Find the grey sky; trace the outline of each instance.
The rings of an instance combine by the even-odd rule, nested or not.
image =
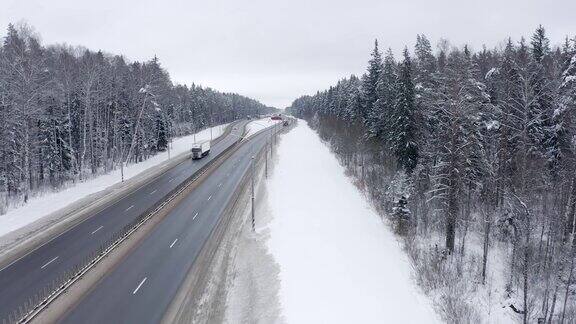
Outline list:
[[[576,35],[576,0],[537,1],[529,0],[489,0],[479,1],[445,0],[380,1],[372,0],[320,0],[314,1],[296,0],[284,1],[262,0],[249,1],[231,0],[175,1],[147,0],[102,0],[94,1],[72,0],[0,0],[0,25],[4,28],[10,22],[26,21],[40,33],[44,44],[66,43],[123,55],[132,60],[148,60],[156,54],[175,82],[190,84],[194,82],[223,91],[232,91],[255,98],[266,104],[283,108],[298,96],[322,90],[351,73],[360,74],[365,68],[374,38],[378,38],[382,47],[392,47],[398,54],[405,44],[412,48],[417,33],[425,33],[434,44],[439,38],[447,38],[455,45],[469,44],[474,48],[480,48],[484,43],[489,47],[497,46],[508,36],[518,39],[522,36],[529,36],[539,23],[545,26],[554,45],[560,43],[566,35]]]

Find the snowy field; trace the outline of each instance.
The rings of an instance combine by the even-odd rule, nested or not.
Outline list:
[[[440,323],[439,317],[434,313],[430,302],[418,289],[412,279],[411,270],[408,260],[394,236],[358,190],[354,186],[328,148],[306,124],[300,120],[297,127],[282,137],[278,151],[278,162],[267,184],[271,218],[267,246],[280,268],[280,280],[279,297],[282,318],[289,323]]]
[[[27,204],[11,209],[5,214],[0,216],[0,237],[25,226],[54,212],[87,196],[106,189],[111,186],[120,182],[121,178],[120,168],[107,174],[101,175],[79,183],[73,184],[66,188],[57,192],[51,192],[30,199]],[[170,153],[172,158],[189,151],[194,140],[198,141],[209,140],[211,136],[210,132],[210,128],[197,132],[196,136],[190,135],[178,138],[173,140]],[[127,165],[124,170],[124,178],[129,179],[168,160],[168,152],[162,152],[140,163]],[[212,127],[212,137],[215,138],[221,135],[227,124]]]
[[[248,137],[258,132],[259,131],[272,126],[276,124],[281,122],[282,121],[273,120],[269,117],[264,118],[260,119],[253,121],[252,121],[246,126],[246,130],[247,132],[246,137]]]

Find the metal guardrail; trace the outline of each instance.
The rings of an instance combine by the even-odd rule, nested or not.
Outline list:
[[[158,202],[143,213],[130,223],[114,234],[105,242],[92,252],[80,263],[72,267],[66,271],[58,278],[54,280],[47,286],[42,289],[12,312],[8,317],[3,319],[3,324],[24,323],[28,323],[32,320],[43,310],[75,283],[79,280],[101,260],[109,254],[150,219],[153,217],[169,203],[175,199],[201,176],[208,171],[208,169],[238,145],[244,138],[242,134],[235,142],[170,192],[167,196],[168,198]]]

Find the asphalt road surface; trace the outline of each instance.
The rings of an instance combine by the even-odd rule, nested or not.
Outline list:
[[[9,265],[0,270],[0,320],[7,319],[10,313],[24,303],[32,296],[48,286],[54,280],[62,276],[65,272],[81,262],[114,234],[132,221],[156,203],[164,199],[167,194],[236,141],[243,131],[247,122],[243,121],[235,125],[235,129],[213,146],[209,155],[202,159],[193,161],[188,159],[174,167],[152,181],[65,232]]]
[[[251,157],[266,144],[270,134],[266,131],[250,139],[235,152],[221,165],[208,176],[197,188],[181,201],[143,240],[130,254],[126,257],[63,318],[62,323],[159,323],[181,285],[205,242],[216,225],[243,176],[250,169]]]

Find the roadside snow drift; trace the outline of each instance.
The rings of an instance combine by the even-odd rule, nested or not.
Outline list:
[[[100,175],[82,182],[74,184],[57,192],[52,192],[32,198],[24,205],[11,209],[5,214],[0,216],[0,237],[8,233],[23,227],[87,196],[105,189],[121,181],[121,172],[119,168],[106,174]],[[211,136],[210,131],[210,127],[193,135],[189,135],[174,139],[171,146],[171,158],[189,151],[194,140],[199,141],[210,140]],[[130,164],[124,168],[124,179],[129,179],[144,171],[159,165],[168,159],[168,151],[157,154],[142,162],[134,164]],[[227,124],[212,127],[212,137],[215,138],[221,135]]]
[[[436,323],[440,322],[427,298],[420,293],[411,279],[411,267],[394,236],[347,177],[336,159],[304,121],[300,120],[296,128],[282,137],[281,144],[278,149],[278,163],[268,185],[269,202],[272,213],[268,248],[280,266],[280,289],[279,293],[282,316],[289,323]]]

